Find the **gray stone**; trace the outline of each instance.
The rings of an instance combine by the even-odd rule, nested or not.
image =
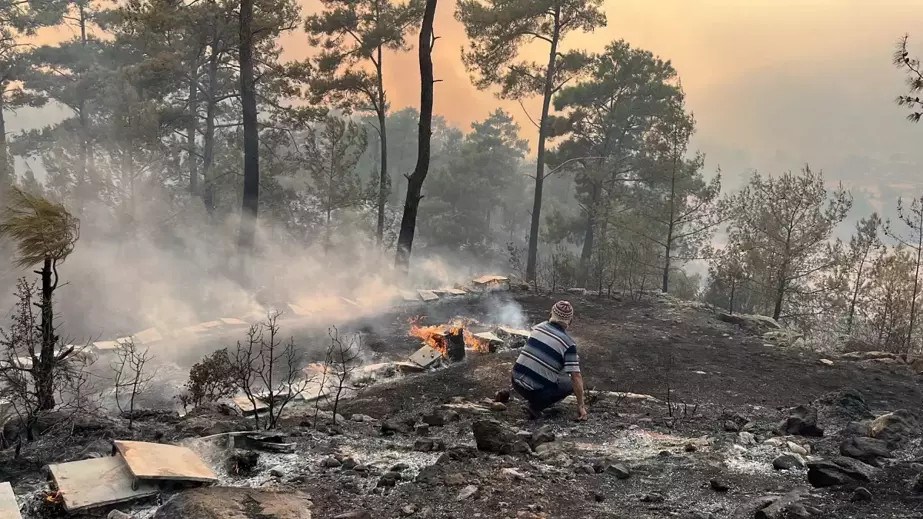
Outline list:
[[[756,442],[755,438],[753,434],[748,432],[738,432],[738,438],[741,445],[747,446],[754,445]]]
[[[915,416],[906,410],[901,409],[881,416],[875,419],[870,426],[870,436],[874,438],[886,441],[891,448],[897,448],[913,438],[921,435],[920,427]]]
[[[339,467],[343,464],[334,457],[329,457],[322,460],[321,465],[322,467],[331,468],[335,468]]]
[[[462,489],[456,498],[456,501],[463,501],[476,496],[479,491],[479,487],[475,485],[469,485]]]
[[[730,489],[729,485],[725,482],[717,479],[711,479],[710,484],[711,488],[717,492],[726,492]]]
[[[594,475],[596,472],[592,465],[584,463],[581,463],[574,466],[574,472],[578,474]]]
[[[274,477],[280,478],[285,476],[285,472],[284,467],[280,466],[276,466],[270,469],[270,475]]]
[[[118,510],[111,510],[107,516],[107,519],[133,519],[133,516]]]
[[[873,466],[880,466],[882,458],[889,458],[892,456],[887,442],[883,440],[865,437],[854,437],[843,441],[840,446],[840,453],[844,456],[856,459]]]
[[[817,409],[804,406],[799,406],[789,410],[789,417],[784,421],[780,427],[781,431],[785,434],[804,436],[817,437],[823,436],[823,430],[817,424]]]
[[[777,470],[791,470],[805,467],[804,466],[804,462],[801,457],[796,454],[782,454],[774,459],[772,463],[774,468]]]
[[[366,510],[358,510],[354,511],[345,513],[333,517],[333,519],[372,519],[371,513]]]
[[[400,473],[391,471],[392,472],[387,472],[380,477],[378,483],[378,487],[392,487],[396,485],[402,478]]]
[[[651,492],[653,493],[644,494],[640,499],[641,502],[650,503],[662,503],[665,501],[665,497],[661,494],[656,492]]]
[[[529,446],[520,440],[515,433],[504,426],[501,422],[494,420],[478,420],[473,423],[472,428],[478,449],[482,451],[498,454],[508,454],[525,452],[529,451]]]
[[[618,479],[622,479],[622,480],[630,478],[631,474],[627,467],[621,464],[615,464],[607,466],[606,470],[607,473],[615,475]]]
[[[830,459],[808,462],[808,480],[811,485],[817,488],[821,488],[846,484],[855,481],[868,482],[875,472],[874,468],[855,459],[843,457],[836,457]]]
[[[854,492],[851,498],[851,501],[858,502],[866,502],[871,501],[873,497],[871,492],[867,489],[863,487],[858,487]]]

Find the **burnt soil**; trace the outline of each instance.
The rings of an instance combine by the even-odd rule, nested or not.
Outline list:
[[[623,301],[568,295],[578,315],[570,331],[577,343],[587,388],[603,393],[590,401],[588,421],[576,423],[574,404],[563,402],[540,420],[528,421],[515,394],[503,410],[484,410],[497,391],[507,389],[515,351],[468,355],[466,360],[438,370],[398,378],[366,388],[338,408],[346,422],[315,424],[312,410],[295,408],[286,414],[282,429],[297,443],[297,456],[290,455],[275,476],[268,475],[273,458],[261,462],[262,477],[223,483],[302,492],[312,499],[315,519],[366,509],[374,519],[406,517],[461,518],[547,517],[552,518],[725,518],[754,497],[785,493],[801,487],[811,490],[804,502],[830,518],[923,517],[923,500],[910,489],[910,482],[923,468],[915,462],[923,457],[919,437],[903,447],[865,487],[873,494],[872,502],[852,502],[853,484],[827,489],[810,489],[804,470],[774,471],[771,460],[783,452],[762,442],[771,437],[789,407],[812,404],[818,408],[825,437],[785,437],[819,455],[835,455],[847,420],[830,395],[848,389],[858,390],[875,416],[901,408],[917,412],[921,401],[920,376],[902,368],[866,366],[802,349],[780,348],[718,319],[708,310],[668,301]],[[130,433],[120,421],[78,432],[53,457],[80,460],[87,443],[114,436],[169,441],[248,427],[249,420],[219,414],[194,414],[184,419],[154,416]],[[499,420],[513,431],[534,431],[546,425],[559,440],[540,453],[500,455],[462,449],[474,445],[471,423],[483,419]],[[370,332],[369,348],[375,361],[405,358],[420,345],[406,335],[407,319],[420,312],[407,309],[357,325]],[[449,403],[465,403],[454,407],[460,419],[428,430],[426,437],[443,441],[451,454],[414,452],[413,445],[421,436],[411,431],[382,435],[382,422],[414,422]],[[36,492],[39,450],[31,461],[28,447],[21,461],[13,462],[8,451],[0,461],[0,479],[10,479],[18,493]],[[483,319],[495,305],[481,299],[430,309],[424,322],[434,324],[460,314]],[[530,323],[541,322],[558,296],[515,295]],[[632,474],[628,479],[580,469],[601,461],[623,464]],[[334,457],[368,465],[363,471],[321,467],[322,461]],[[756,445],[742,445],[738,433],[726,431],[728,420],[736,420],[756,437]],[[401,463],[402,478],[393,486],[383,486],[378,480],[392,465]],[[603,392],[629,392],[654,398],[623,398]],[[718,493],[709,482],[716,479],[730,489]],[[371,416],[374,422],[351,421],[354,414]],[[477,486],[473,496],[462,498],[463,488]],[[820,358],[834,359],[833,366],[820,363]]]

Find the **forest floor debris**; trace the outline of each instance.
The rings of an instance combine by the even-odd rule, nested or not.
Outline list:
[[[515,349],[467,356],[464,361],[371,384],[340,405],[337,418],[328,412],[314,418],[313,405],[292,406],[267,441],[287,445],[286,452],[270,452],[219,436],[194,440],[205,433],[239,431],[253,420],[208,407],[181,417],[137,418],[134,432],[118,419],[76,427],[67,447],[53,451],[41,441],[26,446],[17,460],[9,450],[0,454],[0,480],[11,480],[27,519],[42,517],[40,499],[47,490],[39,471],[42,462],[72,460],[102,436],[185,444],[202,456],[217,475],[219,487],[244,488],[271,502],[278,492],[297,492],[299,507],[317,517],[447,517],[635,518],[740,518],[797,516],[847,518],[921,516],[922,446],[918,417],[904,409],[917,409],[921,394],[915,373],[852,362],[820,363],[820,356],[806,349],[766,346],[764,322],[747,329],[701,307],[662,301],[625,302],[568,294],[580,317],[572,332],[580,348],[588,391],[589,421],[577,424],[572,403],[562,403],[538,421],[527,421],[518,398],[507,393]],[[407,312],[383,320],[372,348],[376,363],[400,361],[419,348],[419,339],[407,336]],[[163,490],[158,502],[116,507],[138,519],[171,518],[170,510],[191,506],[237,506],[198,496],[213,490]],[[472,299],[428,316],[432,322],[446,322],[455,315],[484,316],[483,303]],[[555,297],[518,295],[531,323],[542,321]],[[498,444],[476,440],[477,429],[502,431]],[[252,461],[245,474],[230,459]]]

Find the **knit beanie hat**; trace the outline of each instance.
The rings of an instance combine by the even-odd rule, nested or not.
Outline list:
[[[550,322],[554,322],[568,326],[571,322],[574,315],[574,311],[572,305],[567,301],[562,301],[557,302],[552,308],[551,313]]]

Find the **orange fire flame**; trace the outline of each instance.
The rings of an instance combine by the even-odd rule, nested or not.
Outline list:
[[[445,336],[448,334],[456,335],[460,329],[463,333],[466,348],[481,353],[485,353],[489,352],[489,347],[488,343],[477,338],[465,328],[468,323],[463,320],[458,320],[445,324],[426,326],[420,326],[418,323],[423,320],[426,316],[420,316],[409,319],[410,326],[409,335],[420,338],[425,344],[440,352],[445,358],[447,355],[447,348]]]

